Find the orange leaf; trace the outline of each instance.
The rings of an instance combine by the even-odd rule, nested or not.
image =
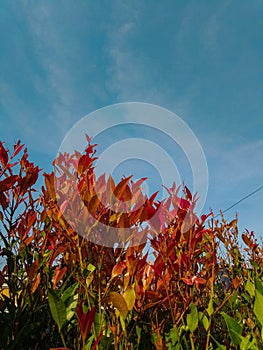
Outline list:
[[[67,270],[67,267],[64,267],[61,269],[57,266],[55,270],[55,274],[53,280],[53,289],[55,289],[58,283],[61,281],[65,274]]]
[[[36,212],[31,211],[28,215],[27,219],[27,223],[28,227],[30,227],[34,224],[36,220],[37,214]]]
[[[114,190],[114,194],[117,199],[121,199],[121,198],[123,194],[126,189],[127,186],[128,188],[128,184],[132,176],[132,175],[128,177],[121,180],[117,186],[116,186]]]
[[[236,290],[240,285],[241,281],[239,277],[237,277],[233,279],[232,282],[233,285]]]
[[[24,240],[24,242],[27,246],[31,243],[34,238],[34,236],[32,235],[28,237]]]
[[[33,281],[35,277],[38,270],[38,260],[36,260],[31,264],[32,265],[26,268],[27,275],[31,283]]]
[[[122,274],[123,270],[126,268],[126,264],[124,262],[120,261],[118,261],[116,265],[113,267],[111,275],[111,279],[112,279],[121,274]]]
[[[51,174],[47,174],[45,173],[44,175],[45,179],[45,183],[47,190],[48,193],[51,199],[55,200],[56,198],[56,194],[54,186],[54,173],[52,172]]]
[[[67,201],[66,199],[60,206],[60,210],[58,216],[58,218],[61,218],[65,211],[69,203],[68,199]]]
[[[36,278],[32,285],[31,290],[31,294],[33,294],[36,290],[38,287],[40,283],[40,273],[38,273]]]
[[[247,236],[244,234],[242,234],[242,238],[245,244],[250,248],[252,248],[253,243],[252,239],[251,239]]]
[[[91,199],[88,205],[88,211],[93,215],[94,215],[99,207],[100,203],[101,203],[99,197],[96,195],[94,195]]]

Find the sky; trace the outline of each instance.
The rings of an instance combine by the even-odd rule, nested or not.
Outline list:
[[[216,213],[227,208],[259,187],[263,185],[263,26],[263,0],[217,1],[202,0],[176,1],[120,1],[116,0],[108,1],[12,1],[2,0],[0,11],[0,68],[0,139],[10,146],[19,138],[28,147],[30,158],[46,171],[52,171],[51,162],[56,156],[66,134],[83,117],[99,109],[113,104],[129,102],[139,102],[157,105],[178,115],[194,133],[201,144],[207,163],[209,177],[208,190],[203,212],[209,212],[210,208]],[[249,229],[263,236],[263,189],[226,213],[226,219],[233,219],[238,211],[240,230]],[[191,187],[191,169],[182,151],[172,142],[158,135],[159,146],[171,155],[183,181]],[[97,137],[104,148],[128,135],[157,141],[154,132],[133,127],[133,130],[113,128],[106,133]],[[154,190],[154,181],[160,182],[162,178],[151,164],[131,160],[119,166],[115,173],[132,172],[138,177],[147,175],[151,179],[150,190]],[[92,126],[99,122],[96,118],[91,119]]]

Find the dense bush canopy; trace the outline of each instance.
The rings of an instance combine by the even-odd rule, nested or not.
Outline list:
[[[88,137],[88,144],[84,153],[60,154],[54,162],[55,171],[50,174],[43,173],[28,158],[27,149],[19,142],[15,144],[13,150],[8,150],[4,143],[0,143],[0,234],[1,238],[0,303],[0,349],[6,349],[111,349],[263,349],[263,285],[262,281],[263,253],[262,245],[257,242],[252,232],[246,231],[239,237],[237,218],[229,223],[222,218],[215,221],[212,212],[199,218],[195,215],[196,196],[192,195],[187,187],[181,188],[174,185],[167,190],[167,198],[159,203],[155,194],[148,198],[142,191],[143,178],[135,183],[131,177],[124,178],[116,185],[111,175],[107,180],[104,174],[97,179],[95,175],[95,146]],[[38,191],[38,178],[44,175],[44,186]],[[115,236],[116,232],[122,232],[122,236]],[[115,245],[106,244],[114,241]]]

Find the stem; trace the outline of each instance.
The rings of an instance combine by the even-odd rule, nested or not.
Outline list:
[[[63,334],[61,330],[59,330],[59,333],[63,343],[63,345],[66,349],[67,347]]]
[[[190,337],[191,347],[192,350],[195,350],[194,339],[193,340],[193,335],[194,334],[190,333]]]
[[[212,268],[212,283],[210,295],[210,301],[209,301],[210,303],[212,299],[213,301],[214,295],[214,290],[215,272],[215,261],[213,261]],[[208,315],[210,316],[210,322],[209,326],[208,331],[206,342],[206,348],[204,349],[208,350],[209,348],[210,339],[211,333],[211,321],[212,315]],[[212,246],[213,250],[213,253],[215,253],[215,241],[213,236]]]

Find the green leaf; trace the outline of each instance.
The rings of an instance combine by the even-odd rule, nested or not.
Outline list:
[[[257,289],[263,296],[263,286],[261,282],[257,276],[255,279],[256,290]]]
[[[209,329],[211,321],[207,317],[203,312],[199,312],[199,319],[202,323],[206,331]]]
[[[120,317],[120,321],[124,334],[126,331],[125,320],[122,316],[121,314]]]
[[[193,333],[197,327],[198,325],[198,312],[196,307],[195,304],[191,304],[190,307],[190,314],[187,314],[187,325],[191,333]]]
[[[245,286],[245,290],[249,293],[250,297],[252,297],[252,299],[255,295],[255,287],[254,283],[253,283],[248,279]]]
[[[174,327],[170,329],[169,333],[167,333],[165,337],[166,341],[167,342],[169,343],[168,346],[170,345],[170,348],[173,349],[174,349],[175,345],[179,342],[179,333],[177,328],[175,327]]]
[[[237,345],[241,342],[242,336],[241,338],[242,328],[238,322],[234,319],[228,315],[224,312],[221,312],[222,316],[223,316],[227,326],[231,339],[235,345]]]
[[[262,327],[263,327],[263,312],[262,314],[263,306],[263,295],[257,290],[255,291],[255,295],[254,312],[255,314]]]
[[[76,283],[66,289],[63,293],[61,297],[62,301],[65,303],[70,297],[74,297],[76,289],[78,288],[78,284],[76,281]]]
[[[62,299],[60,299],[54,291],[50,289],[48,293],[48,299],[49,305],[53,319],[54,319],[60,331],[66,321],[66,308],[64,303]]]
[[[66,317],[68,321],[75,315],[76,310],[78,302],[78,295],[74,296],[71,302],[66,308]]]
[[[214,310],[213,304],[213,300],[214,299],[210,298],[208,308],[206,310],[209,316],[211,316],[213,314]]]
[[[136,324],[136,328],[137,342],[137,343],[138,348],[140,343],[141,337],[141,333],[142,329],[137,325]]]
[[[251,348],[250,338],[251,336],[249,333],[246,337],[242,337],[242,340],[240,344],[240,349],[243,350],[247,350]]]
[[[94,338],[94,335],[91,335],[88,339],[85,345],[85,350],[91,350],[92,348],[92,344],[94,340],[95,336]]]
[[[218,347],[214,350],[226,350],[226,347],[225,346],[220,344],[212,335],[211,333],[211,337],[217,346]],[[209,348],[210,350],[210,347]]]
[[[89,264],[87,268],[90,273],[93,273],[95,271],[96,267],[90,263]]]

